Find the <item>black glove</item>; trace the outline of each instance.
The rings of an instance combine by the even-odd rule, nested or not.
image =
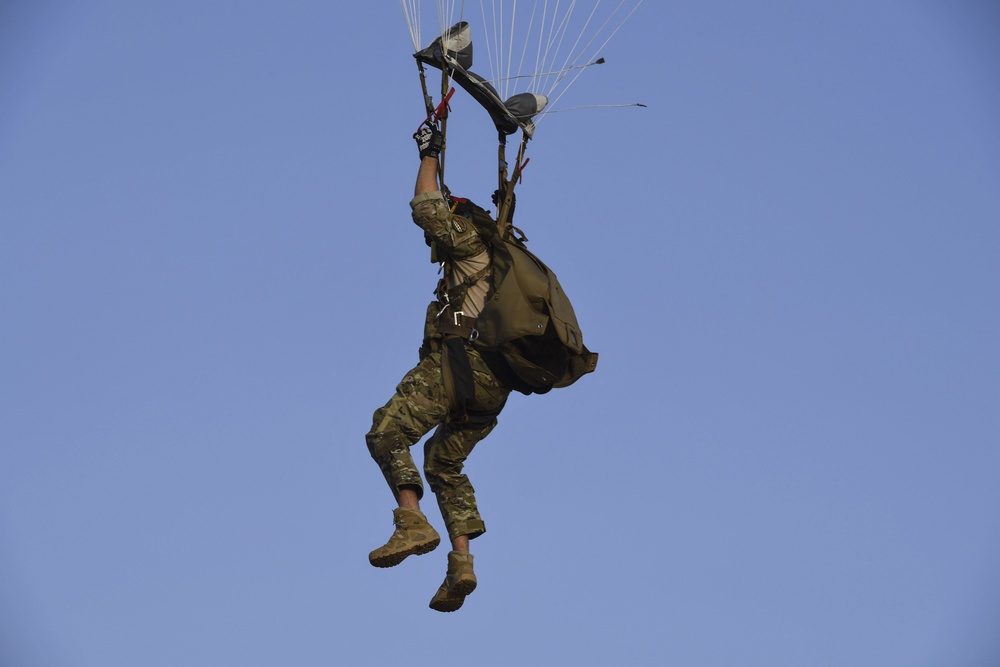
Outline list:
[[[497,212],[499,215],[499,209],[503,199],[500,191],[498,188],[492,195],[492,202],[497,208]],[[516,205],[516,193],[512,193],[508,220],[512,219]]]
[[[418,147],[420,158],[431,157],[437,159],[444,145],[444,138],[440,131],[434,126],[425,124],[413,135]]]

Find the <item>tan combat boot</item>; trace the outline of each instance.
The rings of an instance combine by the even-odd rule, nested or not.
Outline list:
[[[440,536],[429,523],[423,513],[418,510],[399,507],[393,511],[395,530],[385,545],[371,552],[368,558],[374,567],[387,568],[397,565],[410,555],[418,555],[428,553],[437,547],[440,542]]]
[[[448,568],[445,580],[429,604],[430,608],[442,612],[452,612],[457,610],[463,605],[465,597],[473,592],[477,585],[476,577],[473,571],[473,555],[452,550],[448,555]]]

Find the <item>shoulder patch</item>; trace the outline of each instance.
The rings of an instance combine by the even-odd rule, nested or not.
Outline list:
[[[468,228],[467,223],[463,218],[456,216],[452,216],[452,224],[453,228],[456,232],[460,234],[464,234]]]

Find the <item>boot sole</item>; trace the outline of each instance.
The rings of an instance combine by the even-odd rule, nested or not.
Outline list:
[[[433,602],[429,605],[431,609],[440,612],[448,613],[456,611],[461,608],[464,602],[464,597],[460,598],[454,599],[447,599],[437,602]]]
[[[449,590],[449,594],[465,597],[472,593],[475,589],[477,585],[477,580],[463,580],[455,583],[455,586]]]
[[[440,543],[439,537],[428,542],[415,545],[403,551],[389,554],[374,558],[370,558],[370,562],[374,567],[381,568],[386,568],[393,567],[399,564],[406,558],[412,555],[422,555],[434,550]]]
[[[439,599],[433,599],[429,605],[432,610],[448,613],[456,611],[462,607],[466,597],[474,591],[477,585],[476,580],[464,580],[456,583],[456,585],[448,590],[448,595]]]

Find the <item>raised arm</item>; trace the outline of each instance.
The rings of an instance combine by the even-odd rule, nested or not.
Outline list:
[[[415,187],[414,196],[438,190],[439,186],[437,181],[438,165],[438,158],[444,142],[443,137],[434,125],[424,125],[414,135],[418,148],[421,160]]]
[[[415,186],[414,195],[420,195],[440,189],[437,182],[438,158],[429,156],[421,159]]]

